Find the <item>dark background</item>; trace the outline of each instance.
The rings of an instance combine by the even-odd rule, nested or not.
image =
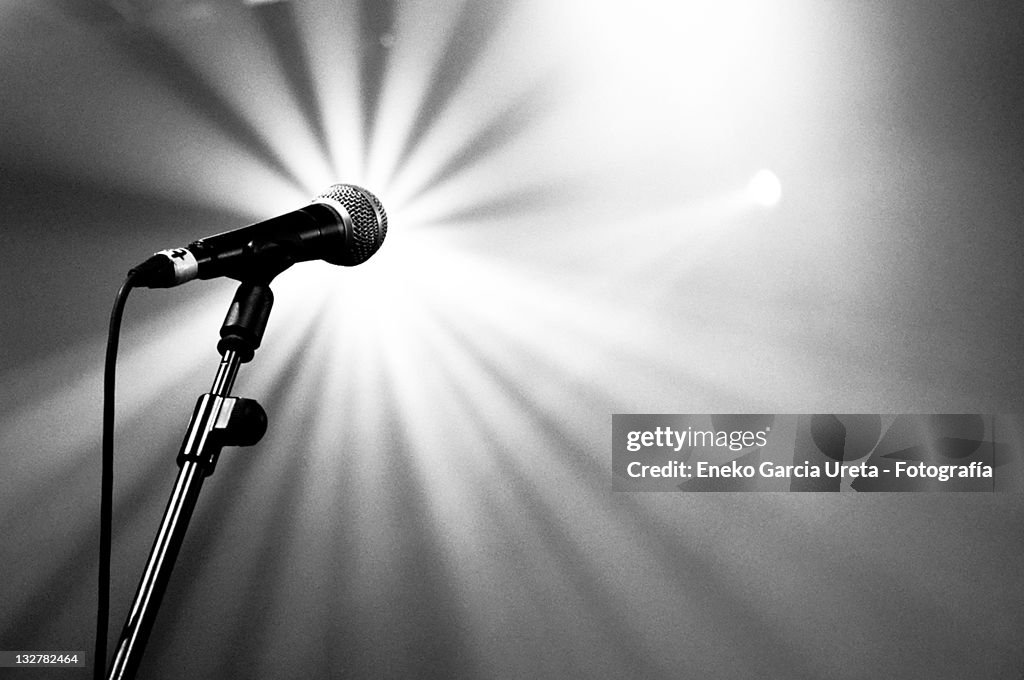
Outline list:
[[[310,263],[281,275],[265,345],[242,373],[236,392],[264,403],[272,428],[258,447],[227,451],[205,488],[144,662],[143,677],[534,677],[1021,678],[1023,506],[1017,494],[624,494],[610,491],[611,413],[1010,413],[1023,409],[1020,306],[1024,172],[1024,12],[1018,2],[697,2],[685,3],[100,1],[0,3],[0,466],[0,649],[91,651],[94,625],[102,347],[108,310],[124,272],[151,252],[297,208],[334,181],[362,184],[380,196],[390,215],[389,238],[375,258],[351,271]],[[120,363],[111,640],[117,635],[175,474],[173,458],[196,396],[207,389],[216,365],[215,336],[233,289],[228,280],[134,294],[128,306]],[[783,184],[778,206],[757,206],[743,188],[758,168],[772,168]]]

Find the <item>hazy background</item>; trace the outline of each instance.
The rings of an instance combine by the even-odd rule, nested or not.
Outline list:
[[[91,650],[94,624],[102,352],[108,310],[125,271],[152,252],[292,210],[335,181],[364,185],[381,198],[391,218],[387,241],[374,259],[352,270],[307,263],[280,276],[265,345],[242,371],[235,393],[260,400],[270,415],[270,432],[256,448],[226,451],[204,490],[143,663],[142,677],[387,677],[1020,678],[1023,671],[1022,503],[1018,495],[612,494],[611,413],[1008,413],[1024,409],[1020,297],[1024,248],[1024,11],[1019,2],[539,2],[243,2],[239,0],[42,0],[0,3],[0,557],[0,650]],[[196,396],[207,390],[217,364],[216,336],[234,285],[223,280],[132,294],[125,319],[119,379],[111,647],[115,641],[175,475],[174,457]],[[747,183],[763,167],[781,180],[781,202],[760,206]]]

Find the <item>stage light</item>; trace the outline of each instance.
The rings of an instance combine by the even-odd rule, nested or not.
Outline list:
[[[767,207],[775,206],[781,200],[782,190],[781,182],[776,174],[767,169],[762,169],[753,176],[748,185],[747,192],[750,199],[755,203]]]

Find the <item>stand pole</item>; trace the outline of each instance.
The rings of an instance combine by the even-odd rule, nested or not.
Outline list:
[[[177,459],[180,469],[111,663],[108,680],[128,680],[134,678],[205,478],[213,472],[221,448],[226,445],[246,446],[257,443],[266,430],[266,415],[256,401],[229,397],[241,362],[249,362],[260,343],[273,299],[269,286],[243,283],[238,290],[221,331],[220,349],[222,358],[210,391],[199,398]]]

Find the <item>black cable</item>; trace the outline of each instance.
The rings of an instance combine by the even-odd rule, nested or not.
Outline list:
[[[102,426],[101,479],[100,535],[96,637],[94,655],[94,680],[102,680],[105,676],[109,611],[113,477],[113,449],[115,398],[115,371],[121,321],[128,296],[138,276],[133,269],[125,279],[117,293],[110,317],[104,367]]]

